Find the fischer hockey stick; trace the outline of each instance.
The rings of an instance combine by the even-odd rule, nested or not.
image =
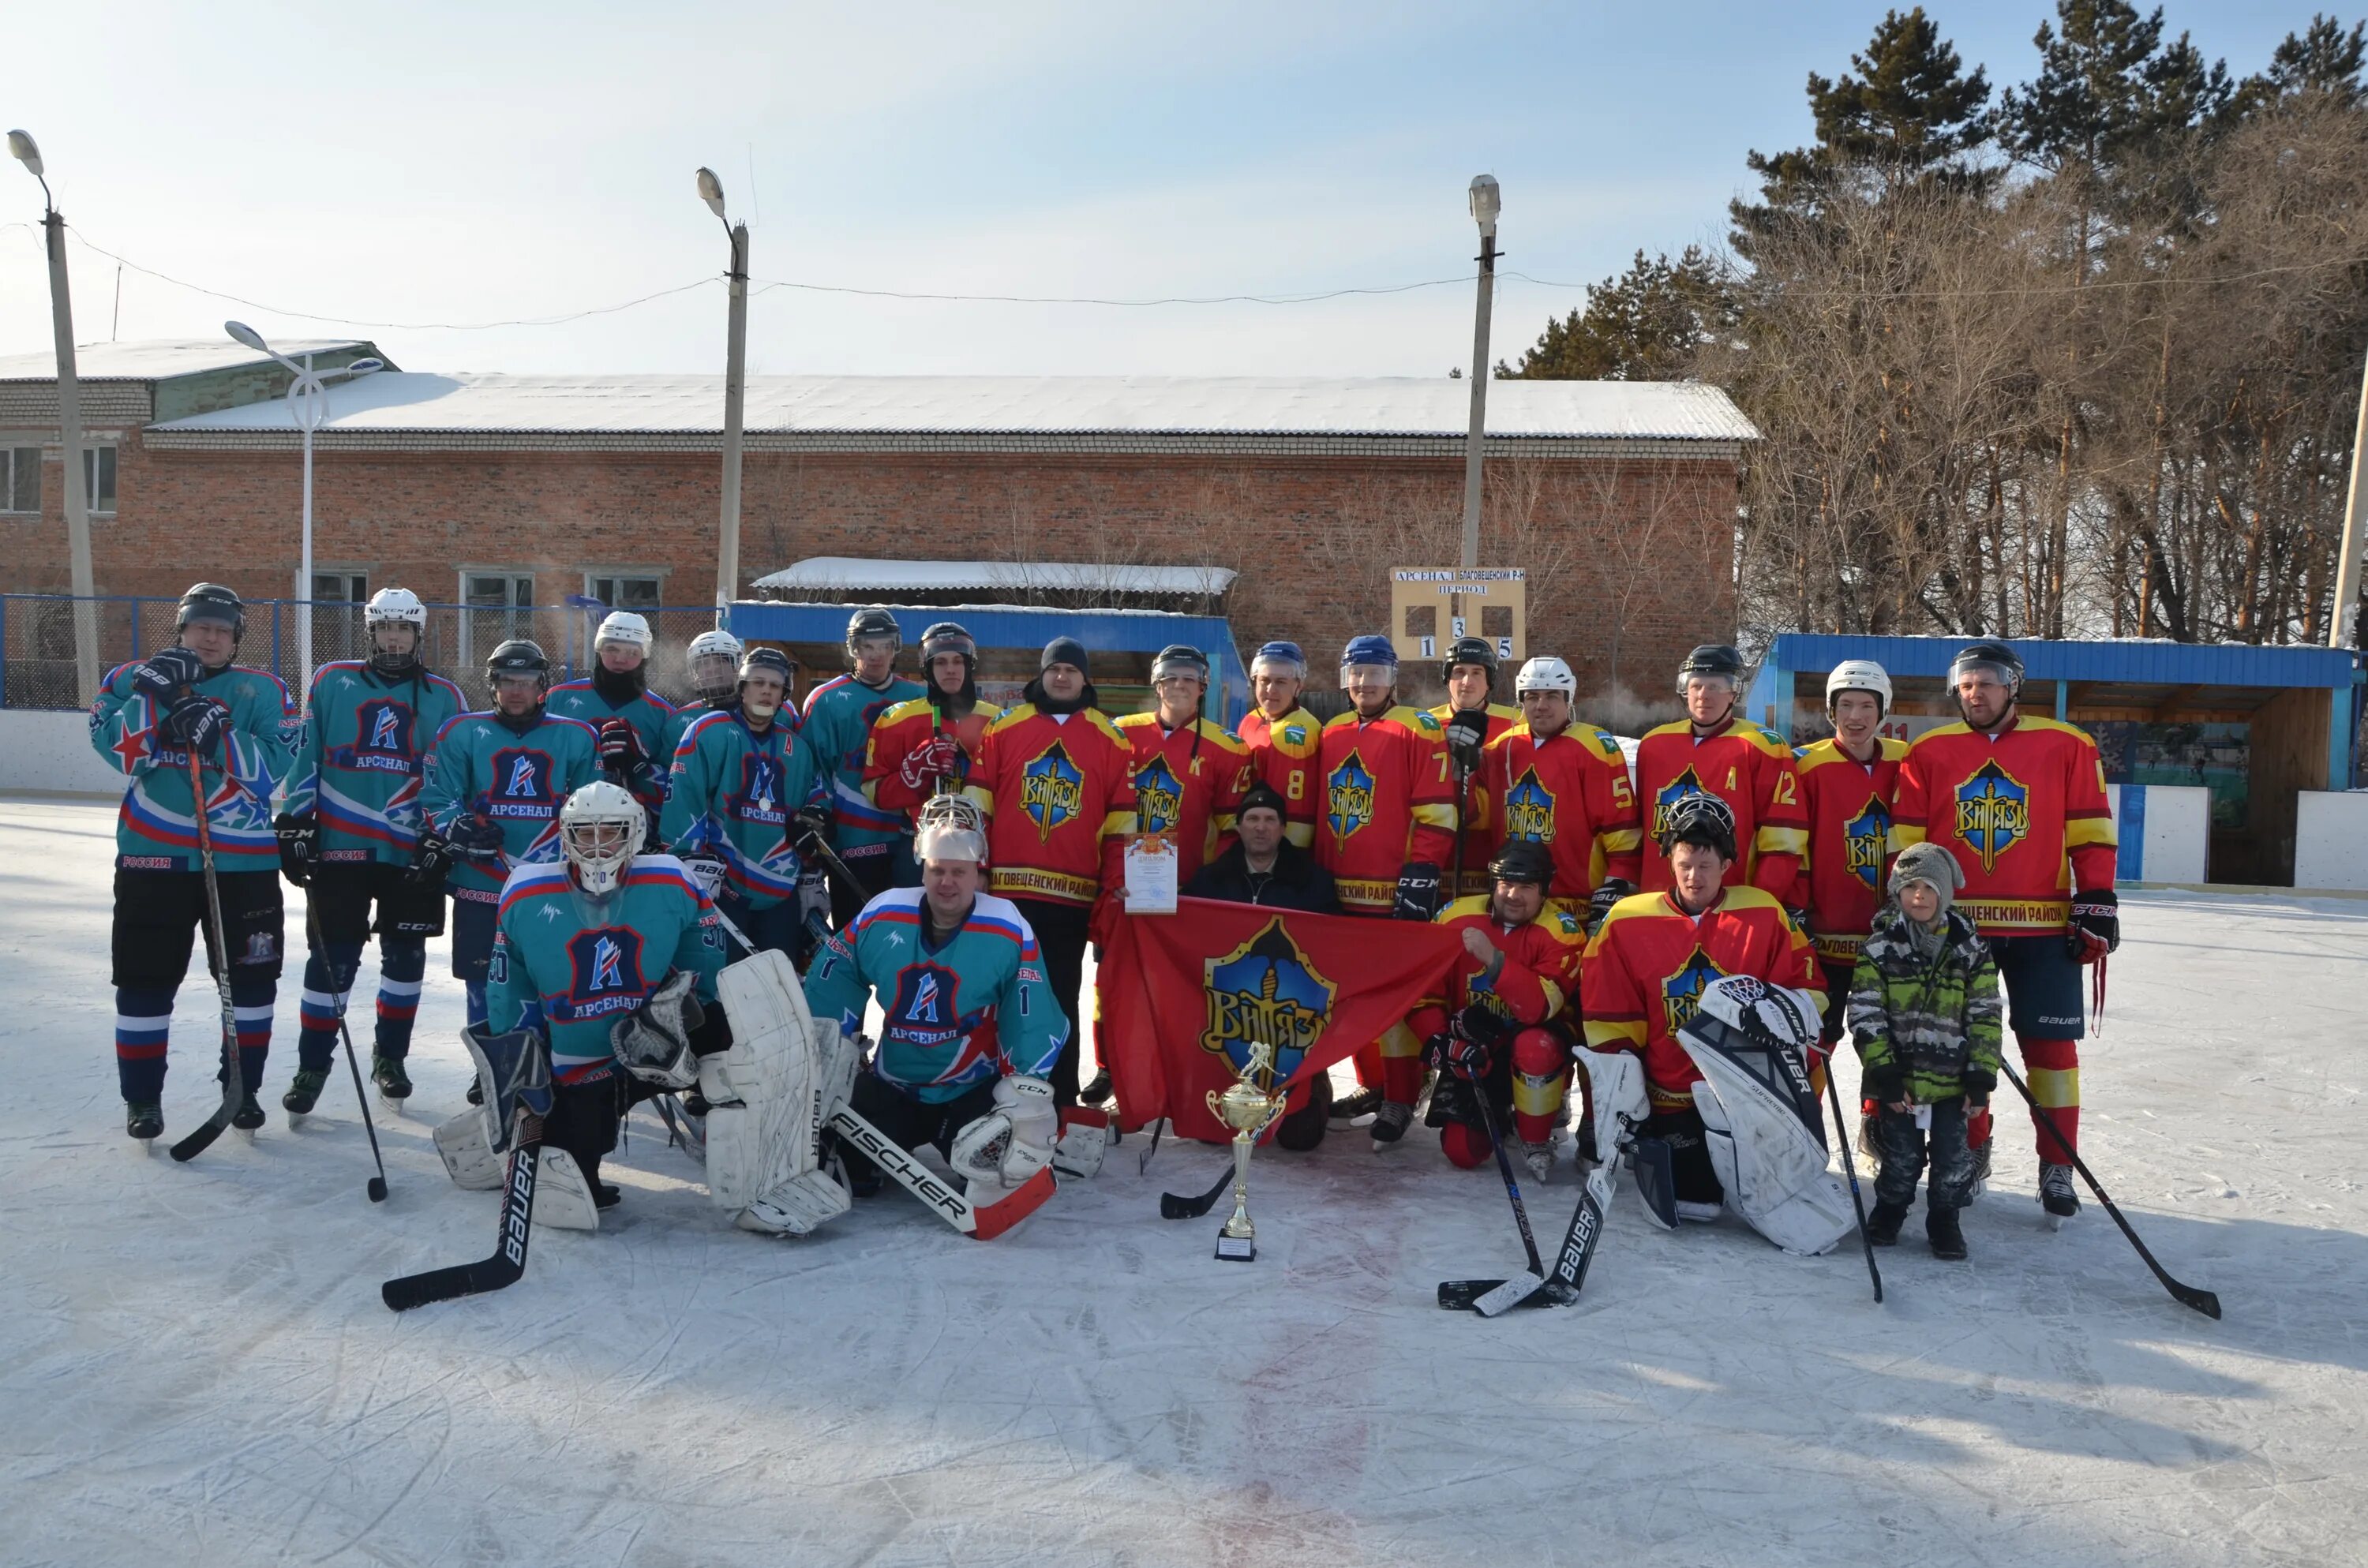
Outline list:
[[[500,1290],[516,1283],[523,1272],[528,1252],[541,1141],[540,1119],[533,1122],[533,1138],[523,1138],[527,1123],[520,1123],[521,1141],[510,1151],[500,1225],[495,1253],[481,1261],[439,1268],[384,1281],[381,1295],[385,1306],[397,1312],[439,1301]]]
[[[200,760],[193,744],[188,754],[189,780],[212,942],[211,959],[221,1010],[223,1100],[208,1119],[169,1148],[176,1162],[188,1162],[214,1142],[244,1104],[245,1091],[243,1067],[237,1039],[236,1011],[230,979],[232,959],[228,949],[211,830],[209,809]]]
[[[1884,1288],[1873,1244],[1867,1231],[1865,1208],[1842,1106],[1831,1067],[1828,1061],[1827,1092],[1837,1131],[1862,1244],[1873,1285],[1874,1301],[1879,1304],[1884,1301]]]
[[[2031,1107],[2035,1120],[2084,1180],[2151,1271],[2177,1301],[2216,1321],[2223,1315],[2216,1293],[2184,1284],[2165,1270],[2078,1153],[2044,1113],[2021,1076],[2002,1061],[1999,1069]]]
[[[865,1157],[905,1187],[934,1213],[964,1234],[982,1241],[995,1239],[1041,1207],[1055,1192],[1055,1181],[1050,1167],[1040,1169],[1019,1187],[991,1204],[975,1204],[935,1176],[927,1166],[851,1108],[842,1108],[831,1117],[829,1126],[848,1149]]]
[[[378,1172],[367,1184],[366,1190],[370,1202],[384,1202],[389,1191],[381,1152],[361,1077],[347,1017],[347,1010],[352,977],[339,974],[321,936],[316,907],[307,889],[307,943],[321,954],[337,989],[335,1000],[336,1018],[359,1104]]]

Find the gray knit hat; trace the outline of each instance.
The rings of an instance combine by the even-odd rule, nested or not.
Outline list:
[[[1890,875],[1888,888],[1894,901],[1907,882],[1921,881],[1932,887],[1940,896],[1940,912],[1945,915],[1964,881],[1962,868],[1949,850],[1941,845],[1927,841],[1908,846],[1896,858]]]

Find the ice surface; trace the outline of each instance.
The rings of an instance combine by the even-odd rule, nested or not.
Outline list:
[[[459,993],[435,944],[407,1117],[381,1119],[394,1196],[368,1204],[369,1155],[341,1064],[318,1116],[292,1133],[275,1108],[293,1064],[296,967],[284,979],[266,1129],[253,1145],[232,1134],[188,1167],[137,1154],[120,1132],[108,992],[108,810],[0,801],[0,1562],[1245,1564],[2204,1564],[2361,1562],[2368,1415],[2361,983],[2368,973],[2368,903],[2131,892],[2103,1035],[2087,1050],[2083,1150],[2170,1270],[2223,1296],[2223,1324],[2173,1304],[2094,1206],[2059,1235],[2042,1228],[2028,1129],[2003,1138],[1997,1187],[1966,1218],[1971,1264],[1934,1262],[1912,1220],[1874,1307],[1855,1250],[1799,1261],[1729,1227],[1655,1233],[1624,1186],[1580,1304],[1486,1321],[1431,1304],[1440,1278],[1514,1272],[1521,1256],[1494,1170],[1454,1172],[1420,1128],[1391,1156],[1338,1130],[1313,1157],[1260,1153],[1252,1175],[1258,1261],[1211,1258],[1222,1216],[1162,1222],[1157,1192],[1205,1188],[1222,1153],[1169,1142],[1141,1177],[1136,1138],[1009,1236],[970,1243],[891,1189],[808,1241],[768,1240],[727,1228],[646,1115],[609,1168],[629,1196],[599,1236],[538,1232],[525,1279],[508,1291],[393,1317],[377,1300],[383,1278],[486,1254],[496,1198],[448,1184],[427,1131],[462,1102]],[[176,1015],[167,1136],[205,1115],[215,1045],[211,990],[193,978]],[[1565,1165],[1535,1203],[1556,1236],[1579,1190]]]

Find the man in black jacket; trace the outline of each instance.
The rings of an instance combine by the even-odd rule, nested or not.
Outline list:
[[[1236,816],[1238,840],[1195,873],[1181,892],[1185,896],[1326,915],[1340,914],[1334,876],[1284,837],[1285,801],[1280,792],[1263,782],[1254,785],[1242,799]],[[1325,1137],[1332,1097],[1328,1074],[1318,1074],[1306,1085],[1292,1091],[1292,1103],[1275,1131],[1276,1143],[1285,1149],[1303,1153],[1317,1146]]]
[[[1184,896],[1324,914],[1340,913],[1334,876],[1284,837],[1285,801],[1274,788],[1261,781],[1245,794],[1236,814],[1237,840],[1193,875],[1182,890]]]

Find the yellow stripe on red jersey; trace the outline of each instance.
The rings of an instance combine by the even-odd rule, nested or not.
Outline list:
[[[1115,727],[1132,746],[1137,832],[1169,834],[1178,850],[1179,881],[1189,879],[1233,837],[1240,797],[1249,786],[1252,764],[1248,752],[1238,740],[1210,721],[1197,717],[1190,725],[1168,731],[1154,713],[1137,713],[1118,718]]]
[[[1807,846],[1790,903],[1807,910],[1820,961],[1841,966],[1853,964],[1873,916],[1884,902],[1887,846],[1899,771],[1909,748],[1906,741],[1879,736],[1874,760],[1860,763],[1830,737],[1804,748],[1796,765],[1809,824]]]
[[[2096,744],[2083,731],[2057,721],[2018,713],[1994,738],[1960,722],[1931,731],[1913,743],[1901,768],[1888,846],[1892,854],[1928,839],[1949,846],[1966,878],[1956,902],[1987,937],[2044,934],[2066,928],[2072,892],[2112,887],[2118,841]]]
[[[1738,857],[1726,872],[1725,886],[1751,885],[1782,899],[1792,894],[1807,827],[1792,750],[1775,731],[1732,719],[1719,733],[1696,740],[1688,722],[1681,721],[1651,730],[1640,743],[1634,780],[1643,815],[1642,889],[1657,892],[1673,885],[1668,862],[1658,846],[1668,812],[1685,794],[1710,793],[1724,799],[1735,814]]]

